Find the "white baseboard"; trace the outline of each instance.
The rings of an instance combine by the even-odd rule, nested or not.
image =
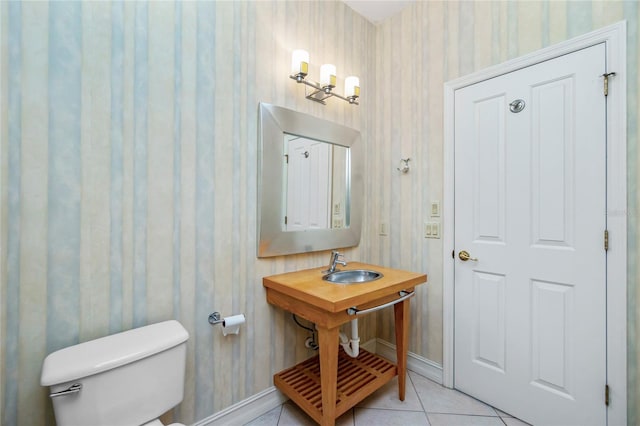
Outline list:
[[[377,347],[377,340],[378,339],[374,338],[360,345],[360,348],[365,350],[371,353],[376,353]]]
[[[289,399],[273,386],[269,388],[197,422],[192,426],[238,426],[243,425],[279,406]]]
[[[429,379],[439,384],[443,384],[443,371],[442,366],[428,359],[414,353],[409,352],[407,356],[407,369],[408,369]],[[396,345],[393,344],[381,339],[377,339],[376,346],[376,353],[381,356],[390,360],[396,363]]]
[[[195,423],[193,426],[240,426],[264,414],[286,402],[288,398],[273,386],[231,406]],[[442,385],[442,367],[435,363],[418,355],[409,352],[407,359],[407,368]],[[395,345],[380,339],[372,339],[360,345],[360,347],[372,353],[376,353],[390,360],[395,362],[396,358]]]

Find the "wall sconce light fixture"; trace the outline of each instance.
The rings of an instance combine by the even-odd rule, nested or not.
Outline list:
[[[306,95],[306,98],[320,103],[325,104],[324,100],[330,97],[336,97],[355,105],[359,105],[358,100],[360,95],[359,78],[355,76],[349,76],[345,78],[345,86],[344,97],[333,90],[336,86],[336,67],[332,64],[325,64],[321,66],[320,73],[320,82],[316,82],[306,79],[308,74],[309,54],[307,51],[299,49],[293,51],[292,58],[292,71],[290,78],[296,80],[297,83],[302,83],[314,89],[311,93]]]

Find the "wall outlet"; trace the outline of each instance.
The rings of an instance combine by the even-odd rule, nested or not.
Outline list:
[[[333,227],[334,229],[338,229],[343,228],[343,221],[341,217],[337,217],[339,218],[333,218]]]

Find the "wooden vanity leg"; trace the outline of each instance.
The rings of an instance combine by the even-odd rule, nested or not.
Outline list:
[[[338,359],[339,342],[338,338],[339,334],[339,328],[326,329],[318,326],[320,368],[322,400],[322,426],[334,426],[336,415],[336,398]]]
[[[396,350],[397,360],[398,379],[399,391],[399,399],[403,402],[405,398],[406,380],[406,367],[408,347],[409,328],[410,308],[410,300],[406,300],[394,305],[395,321]]]

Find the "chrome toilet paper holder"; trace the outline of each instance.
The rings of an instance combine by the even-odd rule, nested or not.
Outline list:
[[[235,315],[228,317],[224,317],[218,312],[214,312],[208,316],[208,322],[212,325],[222,324],[222,332],[224,336],[231,335],[229,334],[238,335],[241,325],[245,323],[246,319],[244,314]]]
[[[219,312],[214,312],[210,314],[208,318],[208,322],[212,325],[214,325],[225,322],[224,321],[224,320]]]

